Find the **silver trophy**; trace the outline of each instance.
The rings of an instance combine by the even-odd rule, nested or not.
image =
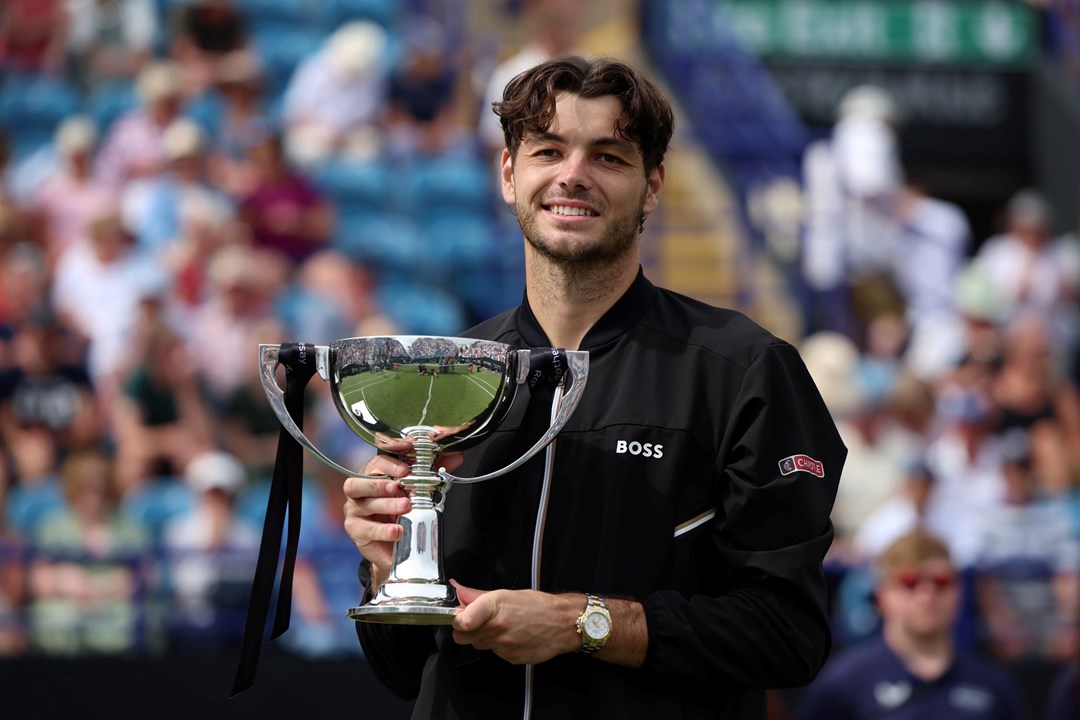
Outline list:
[[[347,611],[350,618],[363,621],[408,624],[449,624],[459,605],[454,587],[447,582],[442,566],[441,519],[445,495],[453,484],[482,482],[518,468],[552,441],[577,407],[585,387],[589,361],[587,352],[551,350],[546,363],[562,389],[554,393],[549,429],[524,455],[500,470],[472,478],[458,477],[432,466],[440,452],[469,448],[487,437],[505,417],[519,388],[540,370],[531,367],[534,351],[516,349],[501,342],[454,337],[418,336],[352,337],[313,347],[317,372],[330,386],[333,402],[350,429],[376,448],[399,455],[412,465],[410,473],[400,480],[411,499],[411,510],[397,519],[404,532],[395,545],[391,573],[371,601]],[[286,409],[283,392],[276,379],[280,345],[260,345],[261,382],[274,412],[289,433],[322,462],[346,476],[369,477],[332,461],[306,438]]]

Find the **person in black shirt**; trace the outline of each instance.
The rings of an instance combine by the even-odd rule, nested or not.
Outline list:
[[[461,606],[450,627],[410,627],[358,622],[360,641],[376,675],[396,694],[416,699],[414,718],[455,718],[764,718],[766,688],[806,684],[828,656],[829,634],[822,560],[834,534],[828,519],[846,452],[824,404],[796,351],[737,312],[715,308],[652,285],[639,267],[640,234],[659,202],[665,179],[664,158],[674,125],[670,103],[654,83],[623,63],[570,56],[540,64],[511,80],[496,107],[508,146],[501,157],[501,190],[525,235],[526,287],[523,304],[462,334],[525,348],[559,347],[590,352],[589,379],[580,404],[549,450],[495,481],[452,487],[446,496],[444,550],[447,575],[456,584]],[[369,462],[364,474],[389,477],[346,479],[345,527],[362,553],[368,597],[387,576],[400,529],[392,520],[411,506],[397,481],[409,468],[397,458],[382,455]],[[464,456],[443,456],[442,463],[464,475],[501,469],[521,455],[547,426],[547,413],[515,403],[497,432]],[[608,632],[577,631],[584,617],[600,617]]]

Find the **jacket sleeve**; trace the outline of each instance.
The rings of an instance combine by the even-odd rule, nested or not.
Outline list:
[[[821,563],[834,535],[829,517],[846,453],[830,415],[795,349],[784,342],[765,347],[746,371],[725,425],[720,431],[716,486],[717,515],[710,530],[716,553],[709,553],[715,566],[698,568],[700,573],[714,575],[710,586],[721,589],[715,596],[688,596],[676,590],[661,590],[644,599],[649,645],[644,668],[658,674],[691,680],[722,681],[745,687],[790,687],[808,684],[821,668],[831,648],[827,612],[827,589]]]
[[[435,650],[434,636],[431,626],[416,626],[356,621],[356,631],[366,659],[379,681],[397,696],[405,700],[414,700],[419,692],[422,672],[427,659]],[[368,602],[372,594],[370,588],[370,566],[366,558],[361,564],[358,574],[365,589],[362,602]]]

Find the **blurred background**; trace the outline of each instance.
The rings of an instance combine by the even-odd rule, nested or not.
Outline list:
[[[408,717],[366,668],[345,610],[358,602],[357,552],[341,528],[340,478],[309,459],[292,629],[266,650],[256,687],[228,702],[279,429],[257,382],[256,344],[380,334],[454,334],[521,301],[523,241],[493,182],[502,136],[489,105],[514,73],[568,50],[622,58],[656,78],[675,100],[678,117],[662,206],[646,227],[642,260],[653,282],[711,303],[739,309],[800,348],[851,450],[834,513],[838,537],[829,558],[836,650],[863,641],[879,630],[868,563],[895,537],[919,523],[944,536],[964,576],[965,604],[955,635],[960,646],[1003,662],[1022,684],[1034,718],[1041,710],[1050,678],[1080,651],[1080,239],[1080,6],[1073,0],[299,0],[1,0],[0,17],[0,683],[5,696],[106,717],[175,713]],[[307,434],[330,456],[360,468],[369,451],[338,419],[318,378],[307,392]],[[772,697],[776,718],[798,706],[797,691]]]

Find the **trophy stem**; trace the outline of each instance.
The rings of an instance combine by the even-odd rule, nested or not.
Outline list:
[[[407,429],[405,434],[414,440],[412,448],[413,461],[409,478],[422,483],[428,478],[440,484],[444,483],[432,469],[440,447],[431,438],[432,428],[417,427]]]
[[[416,427],[407,429],[404,434],[414,439],[413,451],[414,461],[409,475],[400,479],[412,502],[410,511],[397,519],[403,530],[402,537],[395,543],[392,570],[376,595],[368,604],[350,610],[348,615],[351,619],[372,622],[411,624],[445,624],[450,622],[458,606],[456,591],[447,581],[442,570],[441,543],[442,537],[441,518],[442,514],[441,491],[447,482],[432,470],[438,447],[430,438],[431,428]]]

